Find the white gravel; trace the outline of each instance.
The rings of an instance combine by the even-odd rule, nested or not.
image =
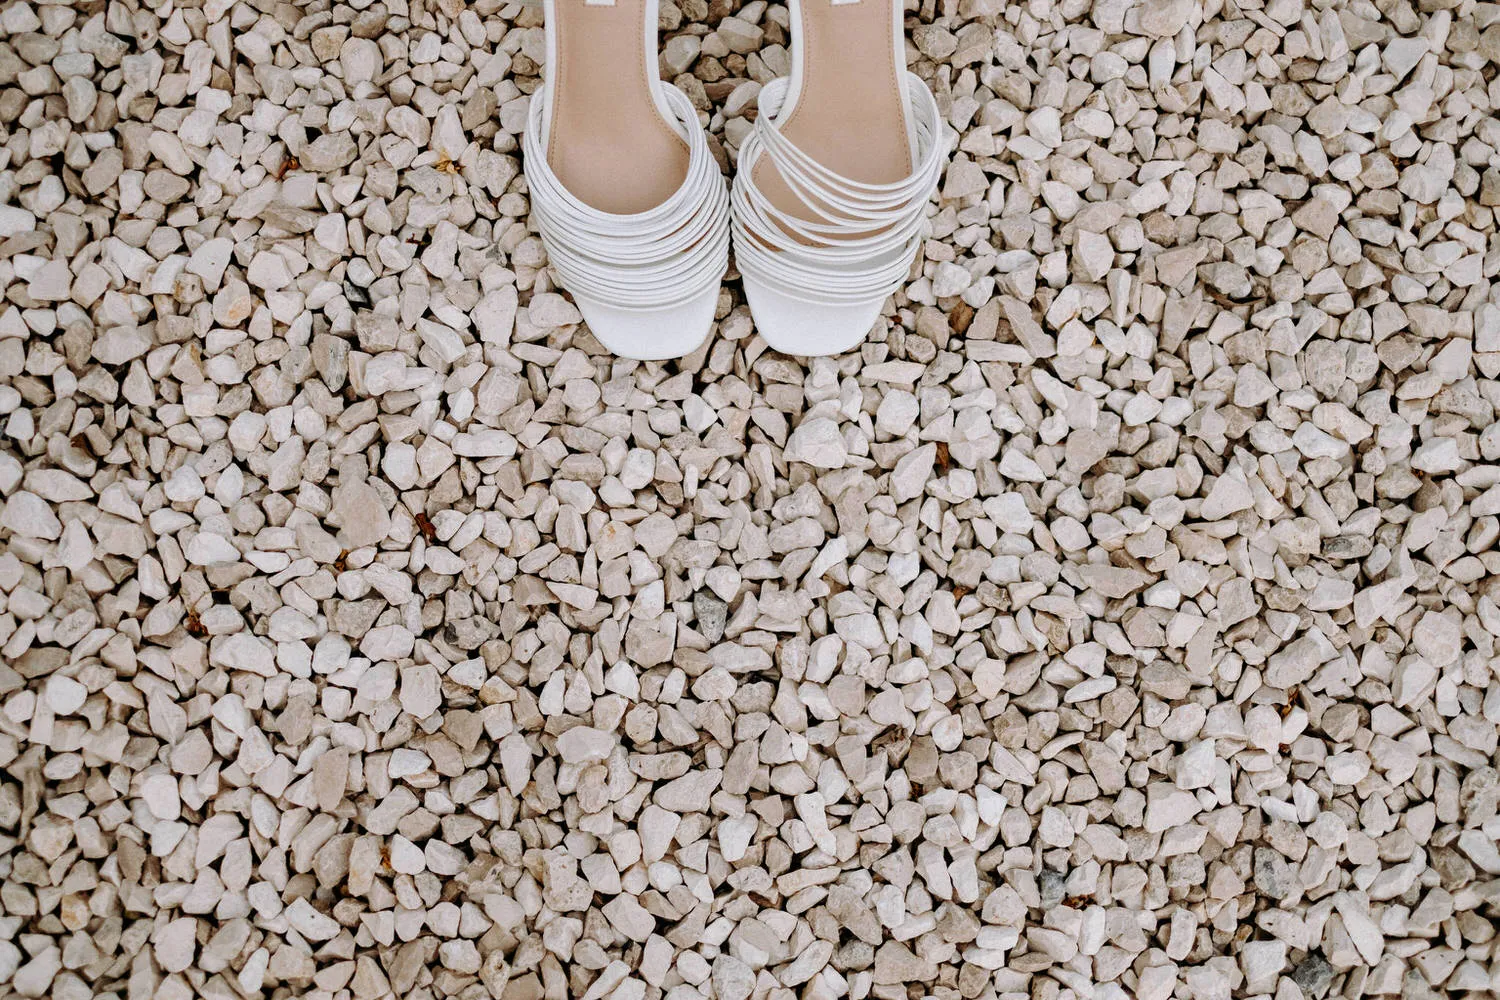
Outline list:
[[[1486,997],[1500,991],[1500,607],[1500,234],[1500,6],[1471,0],[928,2],[907,12],[910,64],[938,93],[956,148],[914,279],[858,353],[805,363],[766,352],[731,278],[714,338],[682,363],[642,365],[606,356],[550,281],[528,214],[516,143],[544,44],[537,11],[485,0],[0,2],[0,997],[616,1000],[1171,1000]],[[750,126],[760,85],[789,70],[784,6],[663,0],[663,67],[702,109],[726,168]]]

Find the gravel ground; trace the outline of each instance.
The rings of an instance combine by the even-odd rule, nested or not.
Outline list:
[[[1468,1],[926,0],[908,11],[911,64],[936,90],[956,144],[915,279],[859,353],[807,363],[766,352],[730,279],[714,339],[680,364],[642,365],[606,356],[547,277],[516,150],[544,39],[536,10],[461,0],[9,0],[0,11],[0,997],[268,998],[1073,1000],[1487,996],[1499,990],[1500,549],[1500,235],[1500,4]],[[695,98],[728,165],[766,81],[787,70],[787,10],[761,2],[663,0],[664,71]]]

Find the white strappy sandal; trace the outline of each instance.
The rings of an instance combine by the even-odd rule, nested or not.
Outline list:
[[[923,80],[906,70],[901,0],[790,0],[792,75],[769,83],[760,93],[758,121],[740,150],[732,197],[735,255],[758,332],[774,348],[788,354],[811,356],[839,354],[856,346],[870,333],[888,296],[903,286],[922,239],[928,205],[945,165],[948,139],[935,99]]]
[[[702,345],[711,328],[728,259],[729,213],[727,189],[689,98],[659,78],[657,48],[658,0],[545,0],[547,55],[542,87],[532,96],[523,145],[532,216],[560,284],[571,293],[593,335],[613,353],[636,360],[680,358]]]

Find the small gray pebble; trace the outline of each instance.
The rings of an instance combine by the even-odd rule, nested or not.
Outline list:
[[[1039,875],[1038,880],[1040,895],[1041,907],[1043,911],[1049,910],[1059,905],[1066,896],[1065,877],[1062,873],[1045,868]]]
[[[1277,852],[1269,848],[1257,847],[1254,853],[1254,881],[1259,893],[1277,900],[1285,899],[1293,890],[1293,878],[1291,870],[1284,858]]]
[[[1333,978],[1333,971],[1329,963],[1321,954],[1311,953],[1292,970],[1290,977],[1295,984],[1302,989],[1305,996],[1312,997],[1318,995],[1327,990]]]
[[[693,601],[698,630],[709,642],[718,642],[723,636],[727,620],[728,606],[722,599],[708,591],[699,591],[694,596]]]

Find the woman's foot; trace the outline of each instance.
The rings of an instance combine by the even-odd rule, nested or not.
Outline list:
[[[543,87],[534,95],[524,140],[525,168],[531,192],[532,214],[558,279],[573,296],[595,338],[617,355],[644,360],[679,358],[700,346],[710,331],[728,255],[728,200],[723,177],[709,150],[694,108],[683,93],[658,79],[656,50],[657,0],[546,0],[547,59]]]
[[[775,81],[762,90],[756,127],[741,149],[733,196],[736,257],[758,331],[774,349],[797,355],[828,355],[848,351],[868,336],[887,297],[904,283],[919,244],[928,202],[942,172],[946,143],[937,106],[924,82],[906,71],[900,0],[790,0],[793,66],[790,77]]]

